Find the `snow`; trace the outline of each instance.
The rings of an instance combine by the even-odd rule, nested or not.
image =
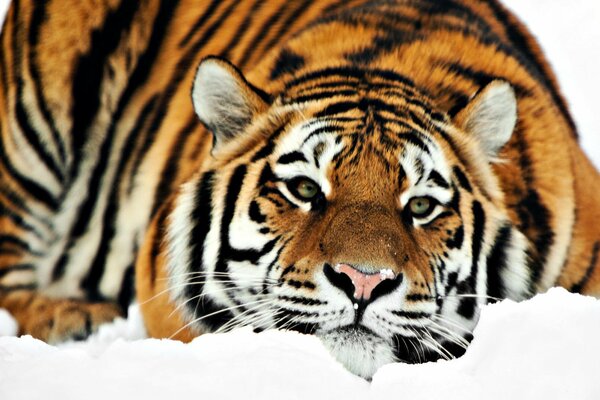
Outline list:
[[[5,310],[0,310],[0,400],[47,398],[75,399],[136,398],[156,399],[192,397],[206,399],[274,398],[297,399],[365,398],[458,399],[599,399],[600,392],[600,300],[568,293],[562,289],[553,289],[521,304],[507,301],[484,307],[471,345],[464,356],[456,360],[416,365],[392,364],[381,367],[370,383],[351,374],[332,358],[317,338],[290,332],[269,331],[257,334],[248,329],[217,335],[205,335],[188,344],[165,340],[146,339],[138,308],[132,306],[128,320],[120,319],[102,328],[84,343],[70,343],[55,347],[29,337],[15,338],[16,323]],[[600,23],[600,2],[591,0],[503,0],[507,5],[525,20],[540,41],[554,68],[578,126],[583,147],[600,168],[600,114],[596,110],[600,88]],[[0,0],[0,20],[8,4],[8,0]]]
[[[328,352],[316,337],[290,332],[268,331],[258,334],[247,328],[224,334],[203,335],[189,344],[166,340],[132,340],[143,336],[135,322],[120,320],[104,327],[86,343],[71,343],[55,347],[29,337],[0,337],[0,398],[5,400],[32,399],[44,394],[52,398],[71,399],[141,398],[150,399],[181,398],[224,399],[272,399],[276,398],[295,399],[381,399],[393,396],[415,400],[443,398],[450,399],[597,399],[600,392],[600,340],[600,300],[569,293],[558,288],[519,304],[507,301],[485,307],[471,345],[464,356],[455,360],[417,365],[391,364],[382,367],[369,382],[347,372]],[[139,313],[133,308],[131,321],[139,318]]]

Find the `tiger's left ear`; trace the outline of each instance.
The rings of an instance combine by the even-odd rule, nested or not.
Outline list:
[[[234,65],[224,59],[217,57],[206,57],[200,64],[197,70],[192,90],[192,99],[196,113],[201,121],[214,135],[213,149],[223,145],[233,138],[243,133],[247,127],[257,115],[267,110],[270,102],[269,95],[251,85]]]
[[[513,89],[510,84],[504,81],[496,80],[490,83],[474,96],[467,106],[456,115],[454,122],[465,131],[478,139],[488,156],[495,157],[503,146],[508,142],[516,125],[517,119],[517,100]]]

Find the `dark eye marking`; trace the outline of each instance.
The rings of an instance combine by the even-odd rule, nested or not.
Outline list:
[[[402,134],[398,136],[407,142],[418,148],[427,154],[431,154],[431,153],[428,146],[426,145],[424,141],[419,138],[416,134]]]
[[[250,219],[260,224],[265,222],[267,218],[263,215],[257,202],[253,200],[250,204],[249,211],[249,215]]]
[[[443,188],[447,189],[451,186],[449,184],[437,171],[433,170],[430,174],[428,180],[432,181],[439,186]]]
[[[453,172],[461,187],[467,191],[471,193],[472,191],[472,187],[469,181],[463,172],[458,166],[454,166],[453,168]]]
[[[308,161],[302,153],[297,151],[292,151],[294,152],[287,153],[281,156],[277,161],[278,164],[289,164],[300,161],[304,162]]]

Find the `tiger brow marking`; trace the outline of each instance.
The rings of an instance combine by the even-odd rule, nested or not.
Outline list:
[[[333,125],[329,125],[327,126],[323,126],[316,129],[309,134],[304,140],[302,144],[304,145],[307,142],[312,138],[319,135],[323,133],[335,133],[342,132],[344,128],[337,126]]]
[[[428,179],[426,180],[431,181],[443,188],[448,189],[450,188],[450,184],[444,179],[438,171],[434,170],[432,170],[429,175]]]
[[[277,161],[277,163],[282,165],[291,164],[297,162],[308,162],[308,161],[305,156],[301,152],[297,151],[292,151],[294,152],[287,153],[279,157]]]

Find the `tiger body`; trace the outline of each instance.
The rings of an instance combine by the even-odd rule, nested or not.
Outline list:
[[[416,362],[459,355],[469,340],[481,306],[499,298],[523,299],[556,285],[600,297],[600,201],[600,177],[578,146],[576,131],[554,77],[537,44],[520,23],[495,1],[190,1],[104,2],[58,0],[45,2],[13,1],[2,35],[0,238],[0,305],[15,314],[23,331],[51,341],[79,335],[119,313],[131,299],[134,263],[137,295],[150,336],[188,340],[204,332],[222,331],[249,324],[259,329],[286,328],[317,334],[337,358],[358,375],[369,376],[383,363],[395,361]],[[412,210],[414,198],[426,201],[431,210],[419,217]],[[309,201],[298,193],[308,188],[317,192]]]

